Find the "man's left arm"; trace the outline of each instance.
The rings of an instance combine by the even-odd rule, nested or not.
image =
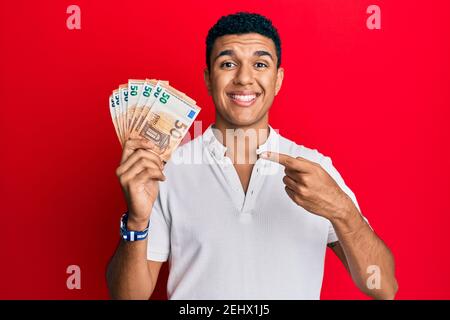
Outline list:
[[[333,226],[339,241],[329,244],[329,246],[342,262],[351,275],[354,282],[361,291],[375,299],[394,299],[398,286],[395,277],[395,268],[393,255],[389,249],[385,244],[375,233],[362,217],[353,202],[349,198],[349,208],[342,212],[342,216],[337,216],[330,220]]]
[[[311,213],[324,217],[331,222],[339,240],[332,249],[337,255],[350,273],[354,282],[362,292],[376,299],[393,299],[398,289],[397,282],[395,278],[395,268],[393,256],[389,249],[366,222],[349,196],[343,191],[332,177],[319,164],[300,157],[295,158],[288,155],[271,152],[265,152],[260,157],[279,163],[285,167],[285,175],[283,179],[286,193],[296,203]],[[372,277],[378,277],[379,283],[375,281],[371,282]]]

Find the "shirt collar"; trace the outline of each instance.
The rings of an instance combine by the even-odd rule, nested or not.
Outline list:
[[[217,138],[214,134],[214,129],[212,123],[205,131],[202,137],[205,148],[209,151],[212,156],[218,160],[222,160],[225,156],[227,149]],[[269,125],[269,135],[265,142],[257,148],[256,152],[258,155],[263,152],[268,151],[273,151],[278,152],[279,148],[279,133]]]

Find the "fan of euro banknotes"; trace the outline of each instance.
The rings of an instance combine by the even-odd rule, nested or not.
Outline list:
[[[149,79],[144,80],[130,79],[127,84],[123,84],[113,91],[109,99],[110,112],[116,133],[122,146],[127,139],[132,138],[144,138],[152,141],[155,145],[163,161],[168,161],[172,153],[182,140],[200,111],[200,107],[196,105],[196,102],[183,93],[170,86],[168,81]]]

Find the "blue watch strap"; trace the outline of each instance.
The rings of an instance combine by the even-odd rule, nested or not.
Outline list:
[[[120,231],[122,238],[126,241],[130,241],[130,242],[142,240],[146,239],[148,235],[148,231],[150,223],[150,221],[148,224],[146,228],[142,231],[136,231],[128,230],[127,227],[128,216],[128,212],[127,212],[122,215],[122,216],[120,224]]]

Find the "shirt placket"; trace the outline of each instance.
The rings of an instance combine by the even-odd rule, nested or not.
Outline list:
[[[232,194],[232,198],[236,208],[241,212],[244,205],[245,199],[245,195],[238,175],[234,167],[230,158],[225,156],[222,162],[222,170],[224,171],[224,175],[230,188],[231,194]]]
[[[270,161],[262,159],[256,161],[252,171],[247,192],[247,194],[245,194],[237,172],[230,158],[225,155],[225,148],[216,141],[214,140],[209,143],[209,148],[212,156],[222,172],[222,176],[224,177],[229,188],[229,193],[236,208],[239,212],[242,219],[246,220],[252,216],[256,202],[257,197],[266,176],[265,172],[270,165]],[[268,143],[267,143],[256,150],[258,154],[263,151],[268,147]]]
[[[252,171],[246,196],[245,197],[241,213],[250,215],[254,213],[254,208],[256,203],[256,199],[259,192],[263,183],[265,176],[261,174],[261,169],[263,165],[264,160],[258,159],[255,163]]]
[[[256,201],[257,196],[262,185],[265,176],[261,174],[261,169],[264,164],[263,163],[264,160],[258,159],[255,164],[252,171],[249,183],[246,194],[245,194],[241,183],[238,175],[234,167],[230,158],[224,156],[224,161],[223,168],[225,175],[228,184],[231,188],[233,196],[233,200],[235,203],[236,207],[242,215],[251,215],[253,211]]]

